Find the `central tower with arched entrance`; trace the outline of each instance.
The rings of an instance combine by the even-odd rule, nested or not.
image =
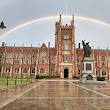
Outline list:
[[[56,22],[55,39],[55,48],[57,49],[56,62],[56,70],[58,71],[56,71],[60,76],[60,78],[72,78],[74,74],[75,75],[76,73],[76,55],[75,40],[75,32],[74,21],[74,17],[73,15],[72,20],[69,26],[67,23],[66,25],[62,25],[62,21],[61,16],[60,14],[60,18],[59,22]]]

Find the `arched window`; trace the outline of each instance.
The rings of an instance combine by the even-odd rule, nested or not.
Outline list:
[[[40,73],[45,73],[45,69],[43,68],[41,68],[40,71]]]

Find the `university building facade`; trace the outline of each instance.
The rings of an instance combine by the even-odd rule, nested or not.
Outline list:
[[[50,43],[49,42],[47,47],[44,42],[40,47],[16,47],[15,45],[13,46],[5,46],[5,44],[6,43],[2,42],[2,46],[0,48],[0,76],[7,76],[28,77],[36,77],[36,75],[41,76],[60,76],[60,78],[71,78],[74,76],[80,76],[82,72],[82,64],[83,54],[83,50],[84,49],[80,48],[80,43],[78,48],[76,48],[75,39],[75,31],[74,20],[74,16],[72,16],[72,20],[69,26],[67,23],[66,25],[62,25],[61,14],[60,17],[59,21],[55,23],[55,47],[50,47]],[[106,79],[110,79],[110,52],[107,48],[107,50],[97,49],[92,49],[91,57],[94,59],[94,74],[97,76],[102,76],[106,78]]]

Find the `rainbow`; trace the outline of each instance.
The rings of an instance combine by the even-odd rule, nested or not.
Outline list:
[[[48,16],[50,17],[45,17],[32,20],[25,23],[19,25],[8,31],[0,37],[0,39],[1,39],[11,33],[17,30],[18,29],[22,28],[23,27],[31,24],[34,23],[41,21],[53,19],[59,18],[59,16]],[[110,27],[110,24],[107,23],[96,19],[84,17],[82,16],[75,16],[75,19],[85,20],[88,21],[100,24],[105,26]],[[73,17],[69,15],[67,16],[62,16],[62,18],[71,18]]]

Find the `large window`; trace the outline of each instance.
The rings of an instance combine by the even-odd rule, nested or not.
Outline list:
[[[2,72],[2,67],[0,67],[0,72]]]
[[[15,58],[15,64],[19,64],[20,62],[20,53],[16,53]]]
[[[15,68],[15,73],[19,73],[19,68]]]
[[[50,73],[54,74],[54,69],[52,69],[51,68]]]
[[[64,39],[69,39],[69,35],[67,34],[68,35],[64,35]]]
[[[80,74],[80,70],[78,68],[78,74]]]
[[[97,61],[97,56],[94,57],[95,61]]]
[[[32,68],[32,73],[35,73],[35,68]]]
[[[103,61],[101,62],[105,62],[105,56],[102,56],[101,60]]]
[[[77,59],[77,63],[81,62],[80,61],[78,56]]]
[[[55,63],[55,56],[51,56],[51,61],[54,65]]]
[[[23,60],[24,64],[28,64],[29,62],[29,54],[24,54],[24,56]]]
[[[98,71],[96,71],[96,75],[98,76]]]
[[[6,72],[9,73],[10,72],[10,68],[6,68]]]
[[[64,44],[64,50],[69,50],[69,44]]]
[[[102,56],[101,60],[102,62],[102,66],[106,66],[105,57],[106,56]]]
[[[70,60],[70,56],[68,55],[63,55],[62,61],[65,62],[69,62]]]
[[[0,63],[2,63],[2,54],[0,54]]]
[[[46,53],[45,52],[41,52],[40,59],[40,63],[46,63]]]
[[[45,69],[43,68],[41,68],[40,71],[40,73],[45,73]]]
[[[105,66],[105,62],[102,62],[102,66]]]
[[[32,57],[32,64],[36,64],[37,55],[35,53]]]
[[[12,58],[12,54],[11,53],[7,53],[6,56],[6,63],[9,63],[7,64],[11,63]]]
[[[102,71],[102,75],[106,75],[106,71]]]
[[[28,71],[27,67],[26,69],[25,67],[23,70],[23,73],[27,73]]]

